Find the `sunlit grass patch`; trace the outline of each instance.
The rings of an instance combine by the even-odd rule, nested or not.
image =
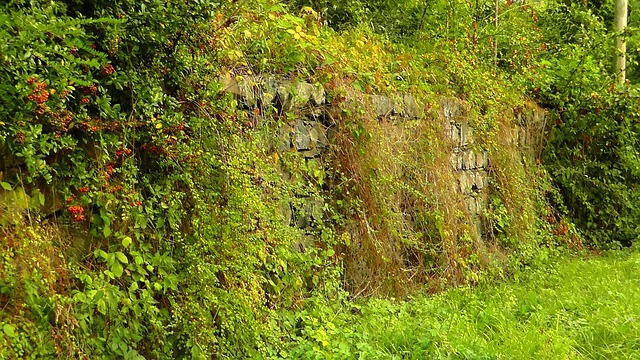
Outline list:
[[[489,359],[577,359],[588,358],[611,359],[640,357],[640,329],[638,321],[640,314],[640,254],[615,253],[599,257],[587,258],[576,257],[564,259],[553,267],[529,271],[517,280],[475,288],[457,288],[435,296],[419,295],[407,301],[371,300],[359,306],[360,311],[331,320],[343,332],[334,332],[330,340],[314,354],[322,358],[335,358],[334,349],[349,349],[348,355],[354,358],[415,359],[434,358]],[[306,357],[315,352],[306,346],[313,339],[306,338],[297,347],[307,349]]]

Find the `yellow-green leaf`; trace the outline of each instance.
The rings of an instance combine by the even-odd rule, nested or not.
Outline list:
[[[128,264],[128,259],[124,253],[120,252],[116,252],[115,255],[117,259],[121,262],[125,264]]]
[[[4,324],[3,329],[4,333],[9,337],[15,337],[16,335],[14,326],[9,324]]]

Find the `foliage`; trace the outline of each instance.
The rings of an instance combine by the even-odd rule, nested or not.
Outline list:
[[[546,165],[559,188],[570,215],[591,245],[608,247],[621,244],[627,246],[637,239],[638,206],[631,200],[637,196],[638,172],[637,135],[640,130],[637,125],[638,102],[635,88],[615,88],[611,70],[611,52],[601,50],[610,48],[611,38],[607,33],[607,25],[590,11],[579,6],[568,6],[560,4],[549,9],[540,17],[546,38],[549,42],[548,52],[542,55],[539,62],[543,68],[530,79],[537,101],[550,108],[551,131],[544,156]]]
[[[418,1],[412,0],[405,0],[392,2],[383,0],[350,0],[346,1],[326,0],[291,0],[290,3],[297,8],[309,7],[318,11],[326,21],[328,25],[336,29],[343,29],[356,26],[363,23],[369,24],[378,32],[394,37],[401,37],[415,35],[422,21],[427,9],[423,10],[423,6],[429,6]]]
[[[612,253],[602,258],[571,258],[562,260],[556,265],[527,270],[514,281],[471,289],[467,287],[453,289],[438,295],[419,294],[406,301],[373,299],[332,308],[326,307],[300,315],[300,334],[291,352],[292,357],[321,359],[330,358],[494,358],[524,358],[549,359],[581,357],[611,358],[637,356],[640,333],[635,317],[638,311],[639,292],[634,283],[638,273],[639,254]]]
[[[302,193],[321,196],[316,183],[287,183],[279,175],[268,152],[272,145],[268,128],[250,130],[246,113],[236,110],[235,100],[220,93],[217,63],[234,55],[236,50],[227,46],[211,52],[218,36],[233,23],[235,7],[214,2],[164,4],[137,2],[73,2],[13,3],[2,6],[2,38],[11,40],[3,43],[0,138],[3,157],[3,211],[7,200],[16,196],[36,205],[16,208],[7,205],[12,216],[2,216],[3,239],[12,239],[2,274],[3,284],[18,291],[7,295],[11,301],[20,301],[23,292],[46,308],[44,313],[36,307],[10,307],[2,316],[5,328],[24,332],[5,349],[16,356],[41,353],[46,357],[208,358],[218,353],[242,357],[255,353],[276,330],[262,318],[274,308],[294,307],[316,287],[324,288],[326,297],[336,292],[339,273],[329,267],[334,238],[330,228],[322,232],[322,246],[300,254],[293,249],[305,233],[289,225],[275,209]],[[32,226],[22,219],[26,211],[32,222],[54,221],[58,238],[78,240],[49,244],[65,258],[64,270],[54,269],[61,285],[45,293],[39,276],[19,278],[10,274],[36,265],[23,265],[20,251],[30,243],[30,236],[15,230]],[[291,155],[282,159],[283,165],[300,168],[305,159]],[[267,108],[266,119],[279,120]],[[43,345],[42,349],[32,350],[30,343]]]
[[[638,214],[634,203],[637,179],[635,91],[607,91],[606,53],[595,50],[607,45],[606,26],[586,9],[558,4],[544,8],[503,2],[499,9],[500,27],[493,26],[493,2],[295,1],[296,15],[278,1],[12,1],[0,6],[0,119],[0,235],[3,255],[0,270],[0,357],[88,358],[347,357],[359,354],[384,357],[398,349],[378,349],[348,324],[346,312],[368,312],[348,300],[363,294],[404,295],[421,286],[440,291],[445,285],[486,282],[543,261],[547,253],[541,246],[577,242],[558,213],[563,205],[540,166],[518,154],[524,150],[512,134],[533,107],[521,93],[524,87],[558,119],[544,157],[571,214],[591,235],[592,242],[633,241]],[[243,103],[222,88],[221,76],[246,77],[266,73],[323,84],[334,107],[326,115],[334,133],[332,150],[317,159],[306,159],[295,151],[280,150],[277,134],[290,128],[303,114],[277,105]],[[442,95],[462,99],[478,138],[474,146],[491,154],[494,189],[484,218],[492,232],[486,239],[477,234],[451,169],[450,144],[437,100]],[[371,106],[352,107],[367,95],[411,92],[424,106],[425,116],[399,125],[393,117],[379,119],[369,111]],[[455,353],[432,335],[401,345]],[[290,218],[304,215],[307,198],[322,205],[312,210],[308,226],[299,226]],[[392,314],[396,305],[380,301],[371,314]],[[548,207],[546,195],[554,196],[557,211]]]

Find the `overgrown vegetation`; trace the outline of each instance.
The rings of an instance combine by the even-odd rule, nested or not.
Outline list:
[[[343,308],[331,309],[323,313],[307,312],[297,315],[304,324],[299,342],[291,353],[293,358],[382,358],[386,359],[463,358],[511,358],[534,359],[583,358],[625,358],[638,356],[639,327],[637,321],[639,294],[637,284],[639,255],[612,253],[602,258],[571,258],[562,260],[555,266],[542,269],[530,269],[519,275],[516,282],[503,283],[498,286],[454,289],[438,295],[418,294],[407,301],[373,299]]]
[[[362,295],[405,297],[420,288],[438,292],[451,285],[481,284],[519,272],[520,267],[543,263],[558,245],[614,247],[633,244],[638,235],[637,189],[639,166],[636,143],[638,103],[634,86],[615,87],[611,69],[610,4],[547,2],[543,4],[499,3],[497,27],[493,2],[292,1],[286,4],[272,0],[220,1],[12,1],[0,5],[0,327],[0,358],[265,358],[399,354],[391,350],[369,349],[326,318],[351,321],[340,314]],[[256,73],[323,84],[331,103],[325,120],[333,132],[331,149],[312,160],[282,147],[280,134],[306,115],[304,109],[287,109],[278,105],[240,103],[220,82],[221,77],[250,79]],[[475,132],[474,148],[490,153],[492,182],[482,220],[486,231],[477,231],[451,167],[451,145],[441,103],[442,97],[457,98]],[[365,95],[411,93],[422,106],[422,117],[402,122],[373,115]],[[539,110],[532,100],[549,111],[545,123],[531,121]],[[628,72],[632,84],[638,73],[633,52]],[[637,42],[633,27],[629,29],[629,44]],[[520,128],[530,136],[526,143],[519,135]],[[470,351],[494,350],[470,345]]]

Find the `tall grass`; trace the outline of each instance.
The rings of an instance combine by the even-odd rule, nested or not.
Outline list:
[[[370,300],[332,317],[324,316],[315,328],[307,326],[291,354],[308,358],[414,359],[640,359],[640,254],[614,253],[605,256],[588,258],[576,257],[565,259],[550,268],[531,270],[513,281],[473,288],[457,288],[435,296],[426,294],[418,295],[407,301]]]

